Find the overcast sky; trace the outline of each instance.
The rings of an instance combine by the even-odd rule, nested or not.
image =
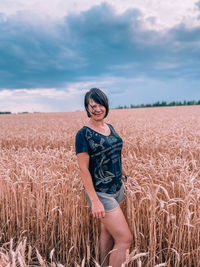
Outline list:
[[[23,112],[21,111],[35,112],[71,111],[83,109],[83,98],[86,91],[93,87],[97,87],[103,89],[109,97],[111,107],[122,105],[153,103],[157,101],[171,101],[200,100],[200,1],[190,0],[167,0],[163,1],[155,0],[81,0],[77,1],[55,0],[0,0],[0,111]]]

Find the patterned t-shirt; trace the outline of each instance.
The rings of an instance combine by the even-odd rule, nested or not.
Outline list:
[[[89,164],[89,170],[92,178],[95,191],[99,192],[103,192],[111,194],[117,192],[121,188],[122,184],[121,177],[122,179],[121,157],[121,153],[123,142],[121,138],[115,131],[112,125],[108,124],[110,131],[110,135],[106,136],[86,126],[80,129],[76,135],[76,139],[75,143],[76,149],[76,154],[84,152],[88,153],[90,157]]]

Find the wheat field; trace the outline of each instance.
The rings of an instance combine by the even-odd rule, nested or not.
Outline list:
[[[60,267],[65,266],[99,266],[99,221],[93,219],[84,197],[82,184],[79,175],[74,146],[75,133],[87,122],[86,113],[81,111],[75,112],[0,115],[0,266],[44,266]],[[177,267],[200,267],[200,115],[200,106],[186,106],[184,107],[175,107],[111,110],[106,121],[112,124],[123,139],[123,164],[130,176],[125,184],[126,192],[126,198],[123,209],[133,235],[134,241],[123,266],[152,267],[168,266]],[[133,179],[137,179],[138,185],[133,184]]]

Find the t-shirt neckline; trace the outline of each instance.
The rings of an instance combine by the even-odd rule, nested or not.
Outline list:
[[[93,131],[105,137],[109,137],[112,133],[112,131],[110,125],[107,123],[106,123],[108,126],[110,130],[110,134],[109,135],[105,135],[89,127],[85,125],[84,127],[88,128]]]

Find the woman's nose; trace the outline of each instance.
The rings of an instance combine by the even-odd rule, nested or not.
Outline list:
[[[97,105],[96,110],[96,111],[100,111],[101,110],[99,105],[98,107]]]

